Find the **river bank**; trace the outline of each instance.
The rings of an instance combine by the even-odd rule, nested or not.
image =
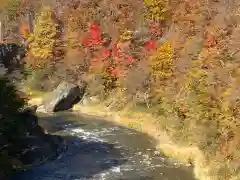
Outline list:
[[[100,117],[82,114],[78,116],[70,111],[65,111],[63,112],[56,112],[52,114],[41,113],[37,113],[40,125],[52,135],[58,135],[62,137],[66,143],[67,149],[65,152],[60,154],[59,158],[36,167],[24,172],[17,172],[11,180],[83,180],[156,180],[162,179],[167,180],[195,180],[192,169],[192,167],[188,167],[183,164],[179,163],[173,159],[165,156],[156,149],[156,140],[145,134],[109,121],[107,121]]]
[[[201,152],[197,147],[192,147],[184,146],[177,144],[171,138],[167,133],[162,130],[160,125],[156,119],[149,114],[145,113],[131,111],[125,110],[117,112],[118,111],[112,111],[100,104],[90,106],[86,106],[78,104],[73,107],[73,111],[77,114],[87,114],[102,117],[106,120],[117,124],[126,127],[131,128],[138,131],[146,134],[150,136],[158,141],[156,148],[162,153],[168,157],[170,157],[186,165],[192,165],[194,170],[194,174],[197,179],[204,180],[212,180],[215,178],[209,177],[208,172],[209,171],[207,167],[204,163],[205,161],[204,157]]]
[[[158,142],[156,147],[161,153],[178,161],[187,165],[192,165],[194,170],[194,174],[197,179],[204,180],[213,180],[217,179],[209,176],[209,169],[207,165],[204,157],[200,150],[196,147],[192,147],[184,146],[180,145],[173,141],[169,135],[161,129],[161,126],[157,120],[150,114],[143,112],[137,112],[130,110],[127,108],[121,111],[113,111],[106,107],[104,107],[103,103],[95,103],[97,104],[88,105],[76,104],[72,109],[74,113],[80,115],[84,114],[91,115],[98,117],[103,118],[107,121],[109,121],[125,127],[130,128],[135,130],[146,134],[154,138]],[[42,102],[42,93],[37,94],[33,95],[28,104],[35,105],[40,105]]]

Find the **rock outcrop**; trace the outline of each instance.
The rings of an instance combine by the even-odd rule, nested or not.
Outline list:
[[[35,114],[37,107],[33,106],[34,107],[27,107],[19,110],[17,117],[18,121],[18,129],[20,129],[22,133],[18,136],[14,136],[14,134],[11,130],[10,134],[5,134],[5,136],[1,135],[0,138],[0,159],[3,163],[0,163],[0,179],[5,179],[9,176],[16,170],[23,169],[44,163],[44,162],[55,158],[62,152],[67,148],[63,140],[60,136],[47,134],[45,130],[40,126],[38,122],[38,118]],[[7,152],[7,156],[3,155]]]
[[[71,109],[73,106],[75,104],[79,102],[83,96],[85,91],[85,85],[81,86],[65,82],[61,82],[55,90],[47,94],[43,99],[43,105],[38,108],[37,111],[51,112],[55,112],[60,111]]]

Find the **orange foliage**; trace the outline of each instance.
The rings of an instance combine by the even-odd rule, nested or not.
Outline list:
[[[206,32],[206,36],[205,34],[206,37],[204,46],[205,45],[207,48],[211,48],[215,46],[216,44],[217,46],[217,42],[216,37],[212,32]]]
[[[24,23],[21,25],[20,32],[22,34],[23,38],[27,38],[28,37],[30,32],[29,33],[29,28],[27,24]]]

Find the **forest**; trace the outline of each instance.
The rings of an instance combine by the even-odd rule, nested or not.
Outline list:
[[[204,156],[200,163],[194,158],[188,160],[194,165],[200,164],[208,169],[196,178],[214,180],[235,180],[240,179],[240,115],[240,89],[237,85],[240,81],[239,61],[240,55],[240,43],[239,14],[240,2],[236,1],[214,0],[114,0],[50,0],[1,0],[0,5],[1,36],[2,44],[11,43],[22,45],[26,48],[26,55],[20,58],[21,68],[25,72],[21,80],[25,86],[32,91],[41,92],[51,91],[63,80],[70,82],[87,84],[87,96],[92,97],[97,97],[103,106],[106,106],[115,111],[121,111],[127,108],[130,112],[150,114],[156,121],[157,126],[168,134],[176,144],[188,147],[197,147]],[[0,98],[0,112],[1,136],[6,129],[3,125],[5,121],[14,118],[5,113],[5,102],[9,103],[14,112],[23,105],[12,97],[16,95],[2,96],[3,92],[7,91],[5,77],[1,77],[0,84],[1,91]],[[6,130],[11,133],[11,128]]]

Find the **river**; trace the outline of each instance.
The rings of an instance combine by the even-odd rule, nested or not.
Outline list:
[[[187,167],[168,158],[158,152],[155,148],[155,142],[153,139],[146,135],[127,128],[122,127],[100,119],[102,118],[93,117],[85,115],[79,116],[74,115],[69,112],[62,112],[51,115],[47,115],[39,114],[39,124],[45,128],[49,134],[54,134],[61,135],[65,141],[67,148],[63,153],[59,154],[59,157],[42,165],[35,167],[28,171],[16,173],[12,180],[195,180],[191,167]]]

